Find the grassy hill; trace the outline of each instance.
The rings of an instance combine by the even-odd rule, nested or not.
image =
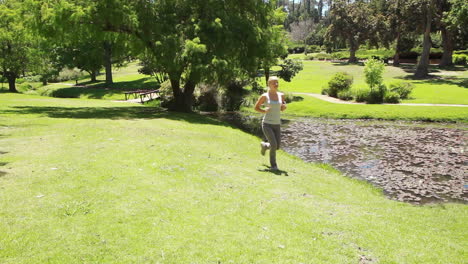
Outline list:
[[[417,206],[389,200],[378,190],[364,182],[347,178],[335,171],[319,165],[309,164],[280,151],[278,161],[282,172],[274,174],[267,169],[268,158],[259,155],[259,139],[218,121],[192,114],[169,113],[157,108],[99,100],[60,99],[16,94],[0,94],[0,244],[0,263],[7,263],[464,263],[467,257],[466,249],[468,212],[466,205],[454,204]]]

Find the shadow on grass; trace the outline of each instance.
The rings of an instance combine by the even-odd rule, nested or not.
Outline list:
[[[346,61],[331,61],[331,65],[334,66],[364,66],[364,63],[362,62],[350,63]]]
[[[280,176],[284,175],[285,176],[289,176],[287,171],[282,170],[278,169],[272,169],[271,166],[268,166],[264,164],[262,165],[266,168],[262,169],[258,169],[258,171],[263,172],[273,173],[274,174]]]
[[[8,163],[6,162],[0,162],[0,167],[6,166]],[[2,177],[6,175],[7,173],[3,171],[0,171],[0,177]],[[5,154],[8,152],[5,152],[1,151],[0,154]]]
[[[153,77],[145,77],[143,78],[131,81],[126,81],[118,82],[111,84],[107,84],[104,82],[93,83],[91,82],[82,83],[79,85],[84,85],[90,88],[103,88],[119,90],[146,90],[158,88],[159,84],[155,81]]]
[[[213,118],[205,117],[195,113],[186,113],[170,112],[160,108],[148,107],[79,107],[75,108],[59,107],[47,107],[25,106],[16,106],[11,108],[11,110],[4,110],[0,111],[0,114],[11,114],[26,115],[30,114],[46,116],[52,118],[92,119],[158,119],[158,118],[189,122],[190,123],[229,126],[229,125]]]
[[[111,84],[107,84],[103,82],[85,82],[79,83],[79,86],[73,86],[55,89],[48,94],[53,97],[60,98],[80,98],[81,96],[85,96],[91,99],[101,99],[107,96],[112,96],[116,94],[121,95],[124,91],[135,90],[149,90],[154,89],[158,87],[158,83],[151,77],[145,77],[147,78],[136,79],[138,80],[119,82]]]
[[[423,84],[440,85],[445,84],[452,85],[456,85],[464,88],[468,88],[468,78],[446,77],[431,75],[427,78],[423,79],[414,78],[414,76],[410,75],[406,76],[395,77],[396,79],[409,80],[415,80],[417,84]]]

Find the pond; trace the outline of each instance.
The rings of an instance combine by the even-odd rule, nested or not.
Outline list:
[[[282,149],[309,162],[327,163],[349,176],[365,180],[383,189],[384,193],[392,199],[419,204],[438,202],[457,202],[466,203],[468,199],[468,164],[467,143],[468,137],[466,125],[415,122],[351,120],[300,119],[290,123],[283,128]]]

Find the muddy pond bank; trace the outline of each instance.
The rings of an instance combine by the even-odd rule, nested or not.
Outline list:
[[[282,149],[308,162],[327,163],[350,177],[366,180],[382,189],[389,198],[401,201],[419,204],[445,202],[451,202],[468,203],[468,124],[452,124],[400,121],[354,120],[348,119],[344,120],[309,118],[283,121],[282,136]],[[231,113],[217,117],[251,133],[261,136],[260,123],[259,117],[249,116],[243,116]]]
[[[468,203],[468,169],[468,157],[467,148],[468,134],[465,125],[415,122],[354,120],[336,120],[302,119],[291,123],[283,129],[283,149],[288,152],[310,162],[320,162],[329,164],[338,169],[348,176],[366,180],[383,189],[384,193],[389,197],[396,200],[414,203],[447,202]]]

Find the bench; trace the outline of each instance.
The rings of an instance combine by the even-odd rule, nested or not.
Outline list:
[[[149,96],[150,100],[156,99],[159,98],[159,91],[158,89],[156,90],[140,90],[128,91],[124,92],[125,98],[125,100],[128,100],[132,95],[135,100],[137,97],[141,97],[140,98],[141,103],[144,103],[144,98],[148,96]],[[154,99],[153,97],[154,95]]]
[[[159,98],[159,90],[148,90],[139,93],[141,103],[143,104],[145,102],[144,99],[145,97],[149,96],[149,101],[153,100],[153,94],[155,99]]]

